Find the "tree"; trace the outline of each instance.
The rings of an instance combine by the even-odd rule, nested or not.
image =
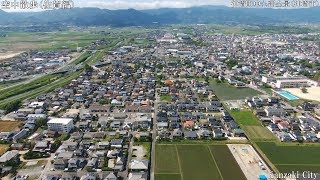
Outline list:
[[[3,106],[3,111],[4,109],[6,113],[9,113],[16,110],[20,107],[21,103],[21,100],[17,100],[15,101],[14,101],[10,103],[8,103]]]
[[[207,75],[205,78],[205,81],[208,85],[209,83],[209,77]]]
[[[308,93],[308,91],[306,87],[302,87],[304,88],[301,88],[302,93]]]
[[[84,67],[85,71],[88,72],[92,72],[93,71],[93,67],[92,67],[86,63],[85,62]]]
[[[47,121],[45,120],[47,119],[42,118],[41,119],[37,119],[35,122],[35,124],[38,128],[39,127],[45,126]]]
[[[107,100],[103,99],[101,99],[100,101],[99,99],[99,104],[103,105],[108,104]]]
[[[228,59],[230,60],[226,61],[226,64],[229,69],[233,69],[231,68],[235,66],[238,65],[238,61],[233,59]]]

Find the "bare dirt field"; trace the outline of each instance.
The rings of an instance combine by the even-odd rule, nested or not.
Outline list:
[[[24,51],[21,51],[17,52],[12,52],[0,53],[0,61],[8,59],[16,56],[22,53]]]
[[[0,132],[6,132],[11,131],[17,128],[21,123],[20,121],[0,121]]]
[[[302,99],[312,100],[320,102],[320,87],[311,87],[307,88],[308,93],[303,93],[300,88],[290,88],[284,89],[284,90],[289,92],[294,95]]]
[[[9,146],[4,144],[0,144],[0,156],[6,152],[9,147]]]
[[[244,174],[248,180],[254,180],[258,179],[259,175],[264,174],[268,176],[271,172],[264,162],[253,148],[251,145],[243,144],[228,144],[228,147],[239,165]],[[265,171],[259,166],[262,165],[265,167]]]

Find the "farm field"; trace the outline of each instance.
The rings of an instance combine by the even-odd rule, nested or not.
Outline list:
[[[244,99],[248,97],[253,97],[261,94],[261,93],[253,89],[249,88],[237,88],[226,83],[220,83],[212,82],[211,85],[214,89],[213,90],[216,96],[221,100],[233,100]]]
[[[182,179],[185,180],[209,179],[213,179],[217,180],[222,179],[219,173],[219,171],[214,159],[213,158],[208,147],[209,146],[204,146],[184,145],[178,145],[177,148],[179,156],[179,159],[182,171]]]
[[[218,145],[214,146],[210,146],[210,149],[213,155],[218,166],[223,177],[223,179],[230,179],[230,180],[234,179],[241,180],[245,180],[246,178],[240,168],[229,149],[226,145]],[[230,169],[232,169],[232,173],[230,173]]]
[[[10,32],[6,33],[7,37],[0,38],[0,49],[4,49],[8,51],[18,52],[25,51],[31,49],[39,49],[48,50],[59,49],[65,47],[71,48],[72,49],[76,49],[77,46],[82,47],[87,45],[99,38],[99,35],[90,32],[70,31],[64,31],[62,32]]]
[[[181,180],[181,175],[179,174],[155,174],[155,179],[158,180]]]
[[[155,158],[156,162],[155,171],[158,173],[180,173],[179,168],[178,159],[175,145],[158,145],[157,144],[155,154],[156,152]]]
[[[280,170],[278,171],[288,172],[294,170],[316,170],[320,173],[320,158],[319,154],[320,150],[320,146],[311,146],[303,145],[299,146],[292,144],[294,145],[278,145],[273,142],[257,142],[257,144],[260,148],[266,155],[271,162]]]
[[[156,144],[155,157],[156,162],[155,171],[155,180],[170,180],[177,179],[186,180],[209,179],[215,180],[226,179],[234,179],[235,176],[238,180],[245,179],[240,168],[233,157],[231,153],[228,149],[226,145],[208,145],[204,144],[200,145],[194,144],[187,145],[169,144]],[[230,170],[231,167],[235,171],[232,174],[228,173],[228,169]]]
[[[317,172],[319,175],[320,171],[320,165],[311,165],[313,166],[309,165],[278,165],[277,167],[279,171],[285,173],[289,173],[293,171],[297,171],[301,172],[306,171]]]
[[[6,132],[11,131],[18,127],[21,123],[20,121],[0,121],[0,132]]]

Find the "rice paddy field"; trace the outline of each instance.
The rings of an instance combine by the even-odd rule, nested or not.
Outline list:
[[[320,145],[304,145],[286,144],[280,145],[282,144],[277,144],[273,142],[256,142],[259,147],[265,154],[268,158],[277,168],[281,172],[304,171],[308,171],[316,172],[320,173],[320,158],[319,154],[320,150]]]
[[[191,145],[163,144],[157,144],[156,147],[156,153],[155,180],[164,180],[176,179],[187,180],[210,179],[212,180],[231,179],[229,180],[236,179],[240,180],[245,178],[240,168],[229,150],[226,145],[197,145],[189,144]],[[230,169],[232,169],[233,173],[230,173]]]

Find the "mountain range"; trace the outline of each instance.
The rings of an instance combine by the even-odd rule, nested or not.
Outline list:
[[[250,25],[275,24],[310,23],[315,24],[320,23],[320,7],[293,9],[250,8],[235,8],[224,6],[199,6],[201,7],[181,8],[167,8],[147,10],[137,10],[133,9],[119,10],[113,10],[94,8],[79,8],[67,9],[51,10],[39,12],[10,12],[10,13],[0,10],[0,25],[5,26],[46,25],[65,25],[88,26],[140,26],[151,25],[156,23],[161,25],[170,24],[246,24]]]

